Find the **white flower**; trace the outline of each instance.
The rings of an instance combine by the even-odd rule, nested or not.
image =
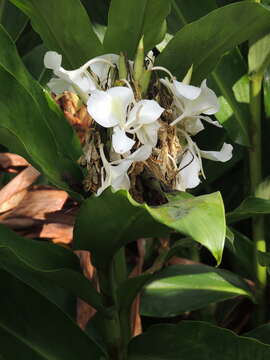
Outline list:
[[[232,150],[233,148],[231,144],[224,143],[220,151],[204,151],[199,149],[195,142],[192,141],[190,137],[186,134],[184,134],[188,143],[180,162],[178,168],[178,173],[176,177],[176,190],[183,191],[187,189],[195,188],[201,182],[200,178],[200,174],[204,175],[203,170],[201,158],[204,158],[215,161],[225,162],[231,159],[232,155]]]
[[[116,153],[123,154],[129,151],[135,143],[134,139],[129,137],[126,133],[132,134],[132,135],[136,134],[141,143],[147,145],[155,146],[157,142],[157,135],[160,125],[157,121],[164,110],[155,100],[142,100],[137,103],[135,103],[133,92],[130,88],[118,86],[120,87],[113,87],[106,91],[95,90],[92,94],[87,103],[88,112],[97,123],[106,128],[113,128],[112,143],[114,149]],[[133,109],[131,108],[134,103]]]
[[[71,91],[79,94],[84,102],[86,102],[89,96],[90,92],[102,86],[108,75],[109,69],[111,67],[117,62],[119,57],[113,54],[108,54],[92,59],[78,69],[69,71],[66,70],[61,66],[62,62],[62,56],[56,52],[52,51],[48,51],[44,57],[44,64],[46,68],[53,70],[53,73],[59,78],[52,78],[48,84],[49,88],[58,95],[66,91]],[[92,73],[92,75],[88,70],[89,67]]]
[[[133,162],[146,160],[151,154],[152,150],[151,146],[143,145],[133,153],[126,157],[127,158],[117,160],[112,162],[108,162],[105,156],[103,148],[103,143],[100,146],[100,154],[103,165],[101,173],[101,186],[96,193],[98,197],[107,187],[111,186],[116,191],[120,189],[125,189],[129,190],[130,186],[130,181],[127,173],[129,169]]]
[[[210,117],[204,115],[212,115],[219,111],[219,105],[217,97],[213,91],[207,87],[206,80],[203,80],[200,87],[197,87],[174,80],[171,82],[167,79],[161,79],[160,81],[167,87],[170,89],[174,97],[174,103],[179,115],[170,125],[174,126],[181,121],[185,130],[190,134],[193,135],[204,129],[201,119],[206,121],[216,126],[221,127],[221,126],[217,121],[213,121]]]

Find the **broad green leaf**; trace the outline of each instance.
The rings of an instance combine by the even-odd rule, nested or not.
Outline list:
[[[253,42],[250,46],[248,56],[249,70],[249,74],[252,76],[260,74],[263,74],[265,70],[270,63],[270,35],[269,33],[258,39],[254,41]]]
[[[145,316],[158,317],[173,317],[181,314],[185,312],[200,309],[210,304],[225,300],[236,296],[243,295],[253,298],[251,292],[247,284],[238,276],[225,270],[218,269],[204,265],[177,265],[170,266],[155,275],[145,287],[141,297],[141,314]]]
[[[265,112],[268,119],[270,116],[270,67],[268,66],[265,71],[264,76],[263,86],[264,96],[264,104]]]
[[[248,237],[234,229],[231,229],[234,236],[233,244],[227,240],[225,245],[228,250],[230,251],[230,255],[234,257],[235,264],[244,270],[245,274],[250,278],[253,278],[254,274],[253,273],[253,268],[251,265],[251,259],[253,258],[254,254],[254,247],[252,242]]]
[[[244,334],[243,336],[256,339],[262,343],[270,345],[270,325],[269,323],[260,326]]]
[[[183,321],[178,325],[167,324],[157,325],[152,327],[142,335],[136,337],[131,341],[129,349],[129,360],[162,360],[166,359],[175,360],[207,360],[211,359],[220,360],[267,360],[270,356],[270,346],[259,342],[257,340],[239,336],[227,329],[221,328],[204,322],[194,321]]]
[[[201,196],[195,198],[185,193],[179,193],[175,196],[170,196],[169,203],[155,207],[151,207],[144,204],[140,204],[135,201],[128,192],[123,190],[113,193],[110,189],[106,189],[99,197],[95,196],[90,197],[83,203],[76,220],[74,236],[74,248],[79,249],[90,250],[98,266],[105,266],[106,262],[110,261],[113,254],[120,248],[130,242],[142,237],[146,237],[163,236],[169,232],[176,231],[191,237],[196,241],[208,248],[219,264],[220,263],[223,249],[226,229],[224,215],[224,210],[221,195],[217,193]]]
[[[39,292],[44,296],[53,301],[52,293],[49,288],[48,284],[58,286],[68,291],[74,295],[79,297],[99,310],[104,311],[99,293],[94,288],[91,282],[85,278],[80,269],[78,259],[71,251],[57,245],[37,241],[21,237],[17,235],[0,223],[0,267],[4,269]]]
[[[30,73],[42,86],[46,86],[46,85],[49,81],[51,78],[51,72],[50,70],[45,68],[44,66],[43,59],[45,54],[47,50],[45,46],[42,44],[35,47],[22,58],[23,61],[26,67]]]
[[[247,66],[240,53],[236,48],[225,55],[214,69],[209,77],[210,85],[219,97],[221,108],[219,112],[215,115],[219,121],[225,128],[232,139],[236,142],[242,145],[249,145],[248,123],[249,115],[249,110],[248,106],[249,98],[249,81],[247,75]],[[168,26],[170,33],[174,34],[184,26],[213,10],[217,7],[215,0],[208,0],[204,1],[198,6],[197,0],[190,0],[188,3],[184,0],[174,0],[172,3],[172,10],[168,19]]]
[[[8,360],[17,360],[19,355],[23,359],[32,352],[37,355],[32,359],[39,359],[38,355],[44,360],[75,360],[85,360],[86,353],[90,358],[99,359],[104,356],[99,346],[68,317],[56,306],[48,301],[42,296],[26,285],[16,279],[6,272],[2,270],[0,274],[1,289],[0,306],[1,310],[0,315],[0,329],[5,332],[15,337],[15,342],[10,338],[10,343],[1,342],[1,348],[0,353],[5,356],[9,354],[9,347],[11,343],[17,351],[10,353]],[[21,342],[29,349],[25,354],[20,354],[18,350],[22,349]]]
[[[238,44],[243,42],[254,36],[261,36],[270,29],[270,11],[262,5],[250,2],[242,1],[244,2],[235,3],[215,10],[198,20],[182,28],[169,43],[161,54],[158,59],[157,64],[164,66],[173,72],[173,74],[182,79],[189,68],[193,63],[193,80],[197,83],[206,78],[215,67],[223,54]],[[241,16],[244,12],[245,16]]]
[[[140,39],[144,34],[145,49],[149,50],[162,40],[162,29],[164,29],[164,20],[169,13],[170,9],[170,0],[166,1],[160,0],[139,0],[135,1],[117,0],[112,0],[111,5],[109,10],[108,25],[107,31],[104,40],[104,47],[107,52],[119,53],[120,52],[126,52],[131,59],[133,57],[137,48]]]
[[[0,128],[4,129],[3,137],[0,141],[12,151],[22,150],[19,154],[26,157],[28,161],[44,173],[53,184],[68,191],[75,197],[80,198],[80,195],[75,192],[81,184],[82,174],[80,167],[76,162],[82,151],[77,137],[74,133],[72,128],[68,123],[59,108],[51,98],[27,72],[21,60],[11,39],[0,25],[0,41],[1,47],[6,50],[0,52],[0,82],[5,85],[2,90],[0,96]]]
[[[270,212],[270,200],[267,200],[255,197],[248,197],[234,210],[233,211],[228,213],[226,216],[228,223],[232,223],[258,215],[269,214]]]
[[[19,37],[27,24],[28,20],[27,16],[7,0],[0,0],[0,22],[4,27],[13,39],[16,42]]]
[[[15,5],[21,9],[31,20],[33,28],[38,32],[47,48],[58,52],[63,56],[64,66],[70,69],[77,68],[90,59],[103,53],[103,49],[101,44],[94,32],[87,14],[84,8],[79,0],[17,0],[9,0]]]

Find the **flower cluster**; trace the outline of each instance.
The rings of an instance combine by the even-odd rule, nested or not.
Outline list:
[[[62,56],[54,52],[50,51],[45,54],[44,63],[46,68],[52,69],[55,76],[47,85],[56,96],[66,92],[76,93],[87,110],[94,124],[94,128],[89,129],[88,141],[85,145],[85,153],[84,158],[89,170],[95,161],[97,177],[95,192],[99,195],[110,185],[116,190],[121,189],[130,189],[134,184],[134,178],[145,171],[151,172],[156,179],[173,189],[184,191],[196,187],[200,182],[200,176],[203,175],[202,158],[224,162],[229,160],[232,156],[232,145],[224,143],[220,151],[202,151],[191,138],[204,129],[203,121],[222,127],[219,123],[208,117],[219,111],[218,99],[213,91],[207,87],[205,79],[199,87],[190,85],[187,77],[181,82],[176,80],[169,71],[163,68],[153,66],[150,59],[144,68],[144,74],[151,72],[163,70],[169,74],[169,78],[151,80],[148,84],[148,95],[143,96],[138,79],[134,80],[135,64],[130,61],[125,61],[127,77],[119,79],[121,58],[117,55],[108,54],[92,59],[78,69],[70,71],[65,70],[62,66]]]

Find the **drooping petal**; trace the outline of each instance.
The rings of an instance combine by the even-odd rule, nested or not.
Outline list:
[[[74,91],[74,89],[73,89],[71,84],[68,82],[62,79],[54,78],[52,78],[47,85],[51,91],[57,95],[61,94],[65,91],[75,92]]]
[[[110,65],[103,62],[96,62],[92,64],[91,63],[90,67],[94,74],[95,73],[96,74],[102,84],[107,81],[108,73],[110,69]],[[109,61],[113,64],[118,65],[119,59],[119,55],[113,54],[105,54],[101,56],[99,56],[92,60],[99,59],[104,59]]]
[[[91,95],[87,102],[87,108],[88,112],[97,123],[104,127],[109,128],[114,126],[118,124],[118,114],[114,111],[113,99],[108,93],[104,91],[96,90]]]
[[[137,130],[136,133],[136,134],[138,138],[141,143],[147,145],[147,144],[153,146],[151,147],[155,147],[157,143],[158,139],[158,131],[160,127],[160,125],[156,120],[156,122],[149,124],[144,125]]]
[[[135,124],[134,126],[141,124],[148,124],[156,121],[161,115],[164,111],[165,109],[160,106],[155,100],[141,100],[134,106],[129,115],[127,125],[130,123]]]
[[[195,135],[197,134],[204,129],[204,125],[203,124],[199,118],[195,117],[196,118],[189,118],[183,119],[181,123],[184,129],[187,133],[191,135]]]
[[[127,157],[127,159],[131,160],[135,162],[136,161],[143,161],[147,160],[150,156],[152,152],[152,146],[150,145],[142,145],[141,147],[137,149],[137,150]]]
[[[218,112],[220,107],[219,104],[218,99],[214,92],[210,89],[208,88],[206,84],[206,80],[204,80],[201,85],[201,92],[198,98],[197,98],[191,102],[188,103],[185,112],[195,115],[198,115],[202,113],[207,115],[211,115],[216,113]]]
[[[125,131],[118,126],[115,126],[113,131],[112,140],[112,144],[114,149],[116,153],[123,154],[127,152],[132,148],[135,143],[135,141],[127,136]]]
[[[187,99],[192,100],[194,100],[198,98],[202,91],[202,89],[198,87],[192,85],[188,85],[182,82],[181,82],[174,80],[173,83],[176,95],[180,96],[180,97],[182,96]]]
[[[231,159],[232,157],[232,152],[233,148],[231,144],[224,143],[220,151],[204,151],[200,150],[200,153],[202,157],[210,160],[216,161],[225,162]]]
[[[44,57],[44,66],[49,69],[55,70],[57,71],[61,67],[62,59],[62,55],[61,55],[54,51],[47,51]]]
[[[122,160],[120,164],[116,166],[111,165],[112,177],[112,184],[111,182],[112,187],[116,190],[123,189],[127,189],[127,191],[130,187],[130,181],[127,172],[133,161],[129,160]]]
[[[178,188],[176,189],[184,191],[188,189],[194,188],[199,185],[200,181],[199,175],[201,170],[200,160],[198,158],[194,152],[190,150],[188,150],[183,156],[183,157],[179,166],[180,170],[177,176],[178,178]]]

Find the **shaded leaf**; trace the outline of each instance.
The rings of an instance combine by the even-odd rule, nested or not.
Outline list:
[[[252,338],[256,339],[265,344],[266,344],[270,345],[270,325],[269,323],[260,326],[244,334],[243,336]]]
[[[55,305],[49,302],[43,297],[28,286],[17,280],[5,271],[0,271],[0,275],[2,294],[0,298],[0,308],[5,310],[0,312],[0,329],[15,337],[15,342],[9,337],[9,343],[1,342],[1,353],[5,355],[10,354],[8,359],[13,360],[18,359],[19,350],[22,349],[21,342],[28,348],[27,354],[36,353],[35,359],[39,359],[72,360],[76,359],[81,360],[85,360],[85,354],[90,354],[94,359],[98,359],[104,355],[98,345]],[[10,343],[17,349],[16,354],[9,349]]]
[[[231,212],[227,213],[226,217],[228,223],[232,223],[258,215],[269,214],[270,212],[270,200],[267,200],[255,197],[248,197],[234,210]]]
[[[194,240],[207,247],[219,264],[221,260],[226,230],[224,215],[224,211],[222,199],[219,193],[215,193],[198,197],[193,197],[185,193],[179,193],[175,196],[170,196],[169,203],[155,207],[150,207],[145,204],[140,204],[135,201],[127,191],[121,190],[113,193],[110,188],[102,193],[99,197],[93,196],[87,199],[82,205],[75,224],[74,241],[74,245],[75,249],[90,251],[94,258],[95,265],[102,267],[111,260],[112,255],[120,248],[130,242],[136,240],[141,237],[146,237],[163,236],[172,231],[176,231],[192,237]]]
[[[0,0],[3,2],[0,2],[0,8],[2,5],[2,9],[0,11],[0,22],[4,27],[10,35],[15,42],[16,42],[25,28],[29,20],[27,16],[21,11],[13,5],[13,4],[6,0]]]
[[[9,0],[15,5],[21,9],[26,14],[30,17],[34,29],[38,32],[47,48],[58,52],[63,56],[64,66],[70,69],[78,67],[92,58],[103,53],[102,46],[94,32],[87,14],[84,8],[79,0],[39,0],[38,2],[34,0]]]
[[[183,359],[196,360],[208,360],[212,358],[216,360],[254,360],[265,360],[269,358],[270,354],[270,347],[255,340],[244,337],[238,336],[230,330],[224,329],[207,323],[195,321],[183,321],[178,325],[164,324],[151,327],[148,331],[132,340],[130,344],[129,353],[129,360],[143,360],[147,359],[156,360],[162,360],[166,359],[175,360]]]
[[[67,290],[76,296],[81,298],[93,306],[103,311],[104,309],[101,302],[101,298],[90,281],[87,280],[81,273],[77,257],[71,251],[57,245],[48,243],[44,243],[20,237],[6,227],[0,224],[0,267],[41,293],[42,295],[51,299],[51,293],[47,289],[42,287],[42,279],[48,280],[54,284]]]
[[[241,278],[236,275],[225,270],[218,269],[204,265],[174,265],[166,268],[155,275],[145,287],[141,299],[141,314],[145,316],[158,317],[173,317],[189,311],[200,309],[210,304],[225,300],[239,295],[243,295],[253,298],[248,286]]]
[[[204,79],[214,68],[222,55],[236,45],[252,37],[262,35],[269,29],[270,11],[262,5],[249,2],[239,2],[215,10],[205,16],[181,29],[169,43],[159,57],[157,63],[170,69],[176,75],[181,79],[193,63],[193,78],[196,84]],[[241,16],[244,12],[245,16]]]

